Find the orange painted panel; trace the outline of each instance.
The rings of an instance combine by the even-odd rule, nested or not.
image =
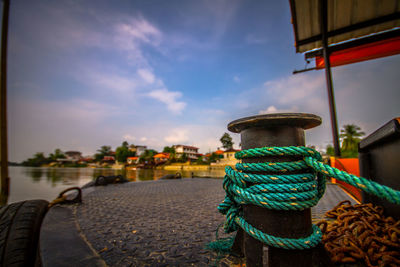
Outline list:
[[[358,158],[337,158],[331,157],[331,166],[336,168],[358,176],[360,175],[359,166],[359,162]],[[335,183],[341,184],[348,192],[361,202],[362,198],[360,190],[353,186],[338,180],[332,178],[332,182]]]

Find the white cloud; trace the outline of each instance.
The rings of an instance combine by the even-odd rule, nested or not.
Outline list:
[[[274,106],[269,106],[268,108],[264,110],[260,110],[258,114],[262,114],[279,113],[283,113],[298,112],[298,107],[296,106],[292,106],[291,108],[287,109],[278,109]]]
[[[167,105],[167,109],[174,113],[179,114],[180,114],[185,107],[187,103],[176,100],[181,97],[182,97],[182,92],[170,91],[164,88],[162,89],[152,91],[147,95],[150,97],[159,100],[159,101],[164,103]]]
[[[221,39],[231,24],[231,22],[234,18],[238,9],[239,9],[240,2],[225,0],[220,1],[207,1],[203,2],[212,16],[206,18],[211,19],[213,23],[211,22],[213,35],[212,37],[217,43]]]
[[[189,140],[188,135],[188,130],[186,129],[175,129],[171,131],[169,135],[164,138],[164,139],[167,143],[174,144],[179,144],[184,143]]]
[[[176,60],[183,61],[193,58],[193,50],[205,50],[214,49],[220,46],[221,41],[227,31],[229,31],[232,24],[232,20],[235,18],[237,11],[240,9],[241,1],[219,0],[221,1],[201,1],[185,2],[189,4],[182,4],[182,6],[186,6],[188,12],[181,13],[179,18],[181,23],[185,28],[194,29],[198,28],[201,24],[202,29],[207,31],[207,36],[197,35],[192,31],[189,33],[182,34],[181,31],[171,31],[164,38],[168,40],[169,47],[166,50],[173,49],[173,52],[169,51]],[[160,46],[161,49],[166,47]],[[202,9],[202,13],[198,11]]]
[[[134,19],[129,20],[131,21],[125,23],[121,23],[116,26],[116,30],[123,35],[132,42],[140,41],[154,45],[158,45],[162,36],[161,32],[159,29],[142,17]]]
[[[305,74],[301,75],[292,75],[283,78],[265,82],[264,86],[267,97],[273,101],[278,110],[292,110],[295,105],[298,109],[304,112],[320,112],[326,108],[325,104],[327,99],[324,99],[325,85],[324,76],[316,74],[310,75]]]
[[[127,93],[133,93],[133,92],[137,85],[137,82],[132,78],[128,78],[118,74],[95,72],[96,71],[91,71],[91,73],[83,78],[87,82],[90,84],[95,84],[102,87],[103,88],[112,90],[117,92],[126,94]]]
[[[393,85],[398,77],[395,72],[395,59],[392,66],[384,66],[386,70],[377,74],[376,69],[384,67],[378,62],[366,62],[357,66],[356,64],[333,69],[337,117],[339,130],[344,124],[354,123],[360,126],[368,134],[382,125],[397,114],[399,109],[395,102],[400,91]],[[252,90],[252,99],[244,97],[240,100],[259,106],[262,99],[267,109],[259,108],[259,114],[271,112],[299,112],[316,114],[322,118],[322,125],[313,129],[307,130],[307,143],[317,145],[324,148],[326,144],[332,142],[331,124],[324,72],[317,72],[292,75],[286,77],[265,82],[262,87]],[[376,99],[385,99],[386,106],[379,109],[367,107],[376,106]]]
[[[155,47],[158,47],[162,40],[162,33],[156,26],[152,24],[142,17],[140,17],[135,19],[131,19],[127,22],[119,22],[114,25],[114,30],[112,33],[113,39],[111,43],[112,47],[110,48],[116,48],[124,52],[129,60],[131,64],[137,65],[148,66],[148,62],[146,58],[143,54],[141,46],[143,45],[147,45]],[[103,37],[109,38],[107,35]]]
[[[307,131],[307,136],[308,144],[321,144],[326,140],[330,140],[329,115],[329,108],[327,104],[325,81],[323,72],[315,72],[313,73],[306,73],[295,75],[288,75],[284,77],[267,81],[258,87],[243,92],[239,94],[231,101],[237,109],[235,116],[231,119],[241,118],[257,114],[297,112],[300,113],[310,113],[322,117],[323,121],[323,125],[314,129]]]
[[[182,97],[182,92],[171,91],[164,85],[163,80],[155,75],[143,51],[144,46],[158,47],[163,40],[163,33],[153,24],[140,15],[133,18],[129,18],[111,19],[109,32],[104,31],[96,33],[96,44],[85,44],[94,46],[101,42],[101,48],[114,52],[123,53],[126,61],[133,66],[134,75],[130,74],[125,71],[103,66],[97,66],[88,71],[83,71],[87,74],[82,76],[82,71],[77,71],[76,75],[87,84],[94,87],[99,86],[104,89],[111,89],[110,92],[115,91],[125,98],[131,96],[139,97],[144,95],[134,94],[137,91],[151,91],[146,96],[156,99],[167,105],[167,109],[173,113],[180,114],[185,107],[187,103],[177,100]],[[88,32],[88,36],[94,33]],[[80,35],[85,36],[85,34]]]
[[[104,12],[98,9],[93,12],[86,12],[83,18],[82,13],[85,8],[84,5],[73,7],[68,3],[53,5],[48,3],[44,4],[37,4],[38,12],[29,12],[27,8],[23,17],[29,23],[33,24],[32,29],[38,31],[34,34],[40,37],[35,40],[39,43],[39,47],[43,50],[48,46],[50,51],[55,48],[61,48],[62,52],[76,51],[79,49],[93,48],[105,50],[109,53],[117,53],[125,58],[132,65],[142,67],[148,67],[149,63],[146,57],[143,53],[143,46],[148,46],[155,47],[160,52],[159,46],[163,40],[163,35],[161,31],[157,26],[146,19],[139,13],[125,15],[111,11]],[[17,43],[24,44],[25,40],[21,38]]]
[[[21,98],[17,99],[10,99],[10,130],[13,134],[10,137],[10,158],[17,161],[21,161],[26,159],[38,151],[46,153],[52,152],[55,148],[59,148],[63,150],[73,150],[78,149],[86,155],[93,153],[97,147],[104,145],[103,141],[110,142],[111,138],[115,131],[112,127],[105,126],[115,117],[120,116],[119,110],[117,107],[104,103],[99,103],[94,101],[74,99],[75,100],[53,101],[26,99]],[[120,134],[118,133],[118,144],[120,141]]]
[[[234,76],[233,79],[234,82],[239,83],[240,82],[240,78],[238,76]]]
[[[41,29],[34,33],[40,37],[37,39],[41,46],[60,47],[64,49],[69,48],[74,49],[92,47],[114,51],[123,52],[125,57],[131,59],[131,63],[147,65],[147,61],[142,52],[141,45],[149,45],[157,48],[163,40],[163,35],[156,25],[150,22],[139,13],[124,15],[119,12],[113,14],[113,11],[104,12],[100,9],[89,9],[93,12],[85,12],[84,18],[82,15],[85,9],[84,5],[74,5],[66,2],[54,4],[44,3],[36,5],[38,12],[29,12],[29,8],[24,10],[23,18],[33,26],[33,30]],[[24,43],[21,39],[19,42]]]
[[[153,84],[155,80],[155,77],[151,70],[147,69],[138,69],[137,72],[140,77],[146,82],[149,84]]]
[[[132,142],[136,140],[136,137],[129,134],[125,134],[123,137],[124,140],[130,142]]]
[[[119,113],[118,108],[112,105],[110,105],[93,101],[81,99],[76,99],[69,101],[53,101],[33,102],[31,106],[32,110],[38,111],[34,114],[39,114],[45,118],[52,118],[68,120],[79,122],[83,124],[85,120],[89,121],[100,121],[106,118],[114,116]],[[50,109],[52,112],[48,113]],[[48,115],[46,116],[46,112]]]
[[[264,44],[268,42],[268,40],[266,36],[261,36],[254,34],[248,34],[245,39],[246,43],[251,44]]]
[[[146,137],[141,137],[140,140],[141,142],[145,142],[149,139]]]
[[[265,110],[263,110],[259,111],[259,114],[276,113],[278,111],[275,106],[270,106]]]

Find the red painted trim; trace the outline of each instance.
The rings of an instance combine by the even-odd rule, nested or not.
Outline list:
[[[394,55],[400,53],[400,37],[397,37],[389,39],[380,41],[355,47],[334,52],[330,56],[330,62],[332,67],[337,66],[355,63],[378,58],[383,57]],[[323,69],[325,66],[323,57],[319,56],[315,60],[317,69]]]

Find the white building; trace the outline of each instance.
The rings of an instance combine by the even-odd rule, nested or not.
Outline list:
[[[241,151],[232,148],[223,152],[223,158],[221,158],[214,163],[211,163],[212,166],[218,166],[222,167],[229,166],[233,166],[237,165],[235,164],[240,162],[239,160],[235,158],[235,153],[239,151]]]
[[[144,153],[147,148],[147,146],[138,145],[138,146],[131,145],[129,149],[131,151],[136,152],[136,156],[140,156]]]
[[[66,155],[66,159],[70,161],[79,161],[82,157],[82,153],[78,151],[68,151],[64,153]]]
[[[137,156],[141,156],[145,151],[147,148],[147,146],[136,146],[136,154]]]
[[[198,150],[199,148],[193,146],[179,145],[174,145],[175,153],[178,158],[185,154],[187,155],[188,159],[194,160],[198,159]]]

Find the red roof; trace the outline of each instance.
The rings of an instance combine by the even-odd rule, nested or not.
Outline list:
[[[127,159],[136,160],[140,157],[127,157]]]
[[[241,150],[237,150],[232,148],[230,149],[229,149],[223,152],[237,152]]]
[[[163,153],[159,153],[153,156],[153,158],[167,158],[167,160],[170,156],[170,153],[161,152]]]
[[[220,155],[224,153],[224,151],[222,150],[218,150],[214,152],[215,154]]]
[[[209,153],[206,154],[205,157],[210,157],[212,154],[221,155],[225,152],[221,150],[217,150],[217,151]]]

